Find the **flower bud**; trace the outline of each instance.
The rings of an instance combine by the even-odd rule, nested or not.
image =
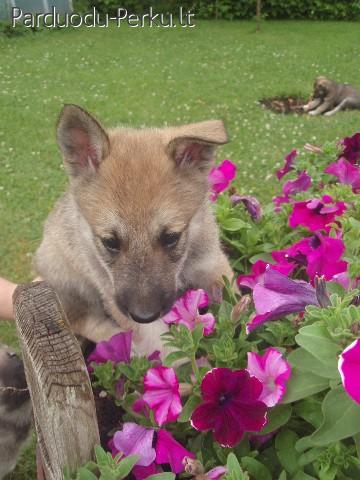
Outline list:
[[[328,308],[331,304],[331,302],[327,292],[326,286],[326,282],[324,276],[318,277],[320,276],[315,276],[314,282],[315,286],[316,296],[320,306],[323,308]]]
[[[201,475],[205,472],[204,467],[199,460],[193,459],[189,457],[184,457],[183,462],[182,462],[184,466],[185,472],[189,474],[194,476]]]
[[[250,295],[245,295],[243,296],[242,296],[238,303],[233,307],[231,314],[231,320],[234,322],[238,321],[248,310],[249,306],[251,302],[251,298]]]

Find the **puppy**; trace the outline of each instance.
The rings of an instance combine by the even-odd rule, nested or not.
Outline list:
[[[7,346],[0,344],[0,480],[6,475],[14,469],[20,449],[27,438],[30,430],[32,413],[30,398],[27,386],[22,362],[16,354]]]
[[[156,350],[163,350],[160,335],[168,329],[161,319],[171,308],[177,298],[190,288],[202,288],[208,291],[225,276],[231,279],[232,271],[220,245],[218,228],[208,201],[209,194],[208,173],[214,161],[215,148],[228,142],[223,123],[215,120],[176,127],[157,129],[114,128],[106,131],[95,118],[77,105],[66,105],[61,113],[57,127],[57,138],[69,178],[69,188],[56,205],[45,224],[43,240],[36,254],[36,267],[38,274],[54,288],[60,299],[74,332],[95,342],[106,339],[120,331],[133,330],[134,351],[145,356]]]
[[[320,76],[316,78],[314,85],[314,91],[312,99],[309,103],[303,106],[303,110],[311,115],[317,115],[324,114],[327,116],[333,115],[341,110],[348,109],[360,109],[360,93],[352,86],[348,84],[341,84],[334,81],[330,80],[323,76]]]

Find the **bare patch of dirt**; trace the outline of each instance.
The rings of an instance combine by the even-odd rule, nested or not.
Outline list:
[[[276,113],[283,114],[303,114],[302,106],[307,103],[307,100],[296,95],[291,95],[289,96],[280,96],[269,98],[264,98],[258,101],[262,106],[262,107],[270,110]]]

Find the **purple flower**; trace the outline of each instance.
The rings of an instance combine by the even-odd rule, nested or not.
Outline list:
[[[307,171],[302,171],[295,180],[290,180],[284,183],[282,190],[285,197],[289,197],[290,195],[294,195],[300,192],[302,192],[307,191],[310,187],[312,183],[312,179],[311,178],[306,172]]]
[[[145,466],[135,465],[131,473],[134,475],[136,480],[145,480],[149,477],[156,474],[161,473],[155,463],[154,462],[149,465],[150,466]]]
[[[180,443],[176,441],[170,433],[165,430],[161,429],[157,432],[156,455],[156,464],[170,464],[171,470],[174,473],[178,474],[184,471],[184,461],[183,463],[185,457],[195,458],[195,455],[184,448]]]
[[[358,338],[344,350],[341,354],[339,358],[338,367],[341,377],[344,388],[347,393],[356,403],[360,404],[360,338]]]
[[[249,214],[253,220],[257,221],[261,219],[262,215],[262,210],[260,202],[254,197],[252,196],[243,195],[239,195],[233,194],[230,198],[232,205],[235,205],[241,202],[245,205],[244,206]]]
[[[125,456],[138,455],[139,459],[136,465],[143,466],[148,466],[156,459],[156,452],[152,445],[153,445],[154,430],[143,427],[134,423],[124,423],[122,431],[117,431],[113,438],[113,444],[117,452],[122,452]]]
[[[123,362],[128,363],[130,362],[131,350],[132,332],[131,331],[127,332],[124,332],[114,335],[110,340],[106,341],[102,341],[98,343],[92,353],[88,356],[87,361],[89,365],[88,369],[92,372],[91,363],[93,362],[97,364],[105,363],[109,360],[115,364]]]
[[[253,289],[260,280],[265,272],[267,268],[272,269],[279,271],[287,276],[293,269],[295,267],[291,264],[286,262],[279,265],[273,265],[265,262],[261,260],[259,260],[253,264],[251,273],[247,275],[239,275],[237,279],[237,284],[240,289],[244,287],[248,288]]]
[[[360,167],[352,164],[347,160],[342,157],[336,161],[338,162],[331,163],[325,170],[325,173],[331,174],[337,177],[340,183],[343,184],[351,185],[354,192],[357,193],[360,189]]]
[[[194,411],[191,418],[192,427],[201,431],[213,431],[215,439],[224,447],[232,447],[240,442],[245,432],[252,431],[260,431],[266,423],[266,405],[259,400],[262,390],[261,382],[256,377],[251,377],[246,370],[239,370],[233,371],[227,368],[214,368],[204,376],[201,386],[201,390],[203,401]]]
[[[265,273],[262,279],[255,287],[253,291],[253,295],[256,311],[256,315],[247,325],[247,332],[249,333],[262,324],[270,320],[275,320],[292,313],[298,313],[303,311],[307,305],[318,305],[315,289],[309,284],[305,282],[293,280],[274,270],[268,269]]]
[[[224,160],[218,167],[213,167],[210,172],[208,177],[212,192],[210,196],[211,201],[215,201],[220,193],[227,189],[231,181],[235,178],[236,174],[237,168],[235,164],[228,160]]]
[[[290,227],[294,228],[300,225],[308,228],[309,230],[314,232],[320,230],[329,230],[328,225],[334,222],[336,217],[341,215],[346,211],[346,206],[344,202],[338,202],[334,203],[331,197],[327,195],[324,195],[321,200],[315,199],[294,203],[293,210],[289,218],[289,223]]]
[[[291,269],[289,273],[295,268],[298,266],[302,266],[306,267],[308,263],[307,256],[312,251],[311,244],[311,237],[307,237],[302,239],[291,246],[282,250],[274,251],[272,252],[272,256],[276,262],[280,265],[288,265],[292,266],[292,270]],[[284,270],[282,273],[287,274]]]
[[[353,135],[354,136],[344,138],[340,143],[344,147],[343,151],[340,155],[340,157],[343,157],[351,163],[355,165],[360,157],[360,133],[357,133]]]
[[[201,314],[199,313],[199,309],[206,308],[209,304],[209,296],[204,290],[200,289],[196,290],[189,290],[179,299],[175,303],[170,312],[163,317],[163,322],[170,324],[182,324],[186,326],[191,330],[195,328],[197,324],[202,323],[204,326],[204,335],[206,336],[212,333],[215,327],[215,318],[211,313]]]
[[[294,169],[294,163],[295,159],[298,154],[297,150],[293,149],[288,155],[286,155],[284,159],[285,161],[284,167],[280,169],[276,172],[276,175],[279,181],[284,175],[285,175],[289,172]]]
[[[291,373],[291,368],[288,362],[283,358],[281,353],[274,348],[268,348],[262,356],[254,352],[248,352],[248,364],[247,369],[250,375],[254,376],[263,384],[263,389],[259,399],[269,407],[273,407],[280,402],[286,391],[286,384],[290,377]]]
[[[227,468],[223,466],[217,466],[212,469],[205,474],[205,479],[208,480],[221,480],[223,477],[227,472]]]
[[[144,391],[143,400],[155,413],[155,419],[158,425],[161,426],[165,423],[175,421],[181,412],[182,408],[179,390],[179,383],[173,368],[158,366],[148,370],[144,378]]]

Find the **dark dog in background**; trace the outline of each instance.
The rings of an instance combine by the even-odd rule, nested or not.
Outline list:
[[[313,96],[311,101],[307,104],[303,106],[303,110],[314,116],[322,114],[329,116],[333,115],[341,110],[350,109],[360,109],[360,92],[358,91],[351,85],[338,83],[323,76],[320,76],[315,79]]]
[[[31,403],[29,393],[26,382],[23,363],[19,357],[8,347],[0,343],[0,480],[15,468],[18,455],[21,448],[28,437],[31,425],[32,413]]]

